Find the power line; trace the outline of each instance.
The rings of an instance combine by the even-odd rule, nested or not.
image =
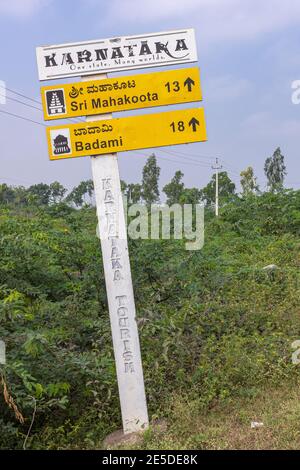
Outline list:
[[[33,120],[29,118],[23,117],[25,116],[20,116],[20,115],[8,112],[9,111],[0,110],[1,113],[6,114],[13,117],[17,118],[33,123],[46,127],[47,126],[43,123]]]
[[[177,151],[171,150],[165,151],[167,150],[160,150],[166,152],[180,155],[185,156],[187,155],[191,157],[202,158],[210,160],[214,160],[216,158],[214,157],[207,156],[192,154],[188,154],[184,152]]]
[[[188,155],[185,155],[184,158],[189,160],[190,161],[197,163],[201,163],[204,165],[202,166],[210,167],[210,164],[208,162],[204,162],[199,158],[196,160],[195,160]],[[173,156],[173,153],[170,152],[165,150],[160,150],[158,151],[163,152],[169,155]],[[181,158],[184,156],[179,155],[175,155],[176,158]]]
[[[167,157],[159,155],[159,158],[161,158],[165,160],[173,163],[189,165],[198,166],[202,168],[211,168],[211,166],[205,162],[201,162],[198,160],[191,159],[187,156],[184,157],[176,156],[176,158],[184,158],[180,160],[168,159]],[[231,174],[231,178],[233,175],[238,178],[241,176],[231,170],[226,168],[227,172]],[[149,157],[149,154],[146,154],[140,151],[136,151],[134,150],[131,152],[135,152],[145,157]],[[159,149],[156,151],[163,152],[161,151],[163,150]],[[186,159],[192,160],[191,161],[186,161]],[[164,150],[165,154],[166,153],[168,151]]]
[[[19,103],[26,106],[36,109],[42,112],[42,105],[41,101],[37,100],[17,91],[11,89],[6,87],[6,90],[16,95],[24,98],[40,105],[40,107],[38,108],[29,104],[6,95],[0,95],[5,97],[7,97],[6,98]],[[71,121],[72,122],[76,123],[80,122],[84,122],[84,120],[79,117],[77,118],[64,118]]]
[[[197,159],[195,160],[191,158],[190,159],[188,155],[184,155],[184,160],[180,160],[176,162],[179,163],[186,163],[185,160],[188,159],[190,160],[197,165],[204,167],[210,167],[210,164],[209,164],[205,162],[201,162],[201,160]],[[133,150],[132,152],[136,152],[143,156],[148,157],[149,157],[149,154],[146,154],[137,150]],[[164,150],[160,149],[156,149],[156,153],[159,152],[163,152],[171,155],[172,156],[171,152]],[[163,156],[160,155],[159,158],[163,158],[167,160],[167,158]],[[176,158],[183,158],[182,156],[178,155],[176,155]],[[172,159],[168,161],[177,161]]]
[[[183,156],[182,158],[187,159],[192,162],[197,166],[201,166],[205,168],[211,168],[211,165],[198,159],[196,159],[190,158],[188,154],[185,154],[184,158]],[[239,178],[240,176],[240,174],[230,169],[227,169],[226,167],[224,168],[228,171],[227,172]],[[164,151],[165,153],[169,153],[169,154],[171,153],[165,150]],[[182,160],[180,160],[180,162],[185,163],[187,163]],[[179,156],[176,156],[176,158],[180,158]],[[158,150],[161,152],[164,150]],[[224,160],[222,159],[221,161],[223,162]],[[161,158],[163,158],[162,156]],[[175,159],[174,161],[176,161]]]
[[[221,161],[223,164],[223,166],[227,167],[231,172],[237,174],[235,175],[240,176],[240,174],[239,170],[235,167],[227,163],[225,160],[221,159]]]
[[[191,161],[193,162],[185,161],[188,158],[186,157],[185,156],[183,160],[178,160],[170,159],[162,155],[160,155],[159,158],[161,158],[167,161],[169,161],[175,163],[180,163],[197,166],[204,168],[207,168],[211,166],[207,164],[205,163],[207,162],[197,162],[193,160]],[[149,157],[149,155],[139,151],[134,150],[131,152],[137,152],[141,155],[145,157]],[[176,156],[176,158],[181,158],[183,157]],[[159,149],[158,149],[159,152],[163,151]]]
[[[27,118],[17,114],[2,110],[0,110],[0,112],[17,118],[25,120],[29,122],[35,123],[47,127],[47,125],[43,123],[39,122],[36,121],[29,118]],[[65,118],[70,120],[74,123],[77,124],[80,122],[85,122],[83,121],[74,121],[74,120],[70,118]],[[28,106],[33,107],[25,103],[21,103],[20,101],[20,103],[25,105]],[[13,100],[16,101],[18,100]],[[8,98],[7,96],[6,98]],[[38,109],[37,107],[36,109]]]
[[[202,161],[199,159],[205,159],[210,160],[214,158],[214,157],[200,155],[190,154],[178,151],[157,149],[157,151],[165,153],[169,155],[174,155],[178,158],[184,158],[184,160],[179,160],[169,159],[161,155],[160,158],[173,163],[198,166],[204,168],[209,168],[210,164]],[[2,110],[0,110],[1,113],[29,122],[40,125],[46,127],[46,124],[39,122],[21,115]],[[227,172],[239,178],[240,176],[236,167],[228,163],[223,159],[221,159]],[[35,99],[11,89],[6,87],[8,91],[26,99],[41,105],[41,102]],[[9,99],[23,105],[42,111],[42,109],[8,96],[5,97]],[[137,152],[142,155],[146,157],[150,155],[137,151],[132,152]],[[300,184],[299,182],[286,182],[286,184]],[[78,122],[71,118],[65,118],[74,122]],[[6,96],[1,94],[0,94],[0,96]],[[83,122],[81,119],[79,122]],[[188,159],[190,161],[185,161]],[[192,158],[195,157],[196,159]]]
[[[200,155],[193,154],[182,152],[171,150],[159,150],[165,153],[171,154],[175,154],[177,156],[181,156],[188,157],[191,161],[199,161],[199,159],[201,159],[214,160],[216,157]],[[228,167],[233,169],[239,177],[239,170],[234,166],[226,162],[222,157],[222,159],[218,158],[223,162],[221,163],[225,163]],[[197,159],[195,160],[191,157],[195,157]],[[209,166],[211,165],[209,164],[208,164]]]
[[[225,165],[223,165],[223,167],[226,171],[226,172],[231,174],[235,176],[236,177],[240,178],[240,174],[232,170]],[[222,159],[221,161],[223,162]]]
[[[160,151],[171,155],[173,154],[177,156],[183,156],[188,159],[192,161],[198,162],[200,160],[198,159],[203,159],[214,160],[216,157],[205,156],[201,155],[190,154],[182,152],[179,152],[171,150],[160,150]],[[232,173],[239,177],[240,176],[239,171],[237,168],[232,165],[228,163],[223,159],[219,159],[223,164],[224,162],[226,166],[230,168],[230,167],[234,170],[231,170]],[[207,166],[210,167],[210,163],[207,163]],[[195,159],[191,158],[193,157],[197,158]]]
[[[182,160],[178,160],[170,159],[164,156],[161,156],[159,157],[165,160],[173,163],[190,165],[194,166],[198,166],[202,168],[208,168],[207,166],[200,163],[186,161]]]
[[[25,103],[21,101],[6,95],[2,94],[0,94],[1,97],[5,97],[5,98],[13,101],[24,105],[37,110],[42,111],[42,109],[28,103]]]
[[[33,98],[29,97],[28,96],[18,92],[9,88],[5,87],[7,91],[8,91],[19,96],[36,103],[39,104],[41,104],[41,102]]]

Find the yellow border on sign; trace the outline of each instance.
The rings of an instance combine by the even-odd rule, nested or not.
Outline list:
[[[191,108],[181,110],[111,119],[58,126],[47,127],[47,135],[49,155],[51,160],[106,154],[119,152],[187,143],[207,141],[204,108]]]
[[[41,94],[44,116],[44,120],[52,120],[102,114],[122,111],[202,101],[202,95],[200,79],[200,72],[198,67],[192,67],[151,73],[117,77],[100,80],[91,80],[59,85],[41,87]]]

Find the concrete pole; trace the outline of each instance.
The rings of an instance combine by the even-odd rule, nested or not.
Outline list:
[[[215,204],[215,214],[217,218],[219,214],[219,205],[218,188],[218,168],[216,168],[216,187]]]
[[[216,171],[215,174],[216,183],[215,198],[215,214],[217,218],[219,214],[219,175],[218,170],[222,169],[222,165],[219,165],[218,160],[218,158],[216,158],[216,165],[211,167]]]

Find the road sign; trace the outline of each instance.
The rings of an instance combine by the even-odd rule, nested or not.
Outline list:
[[[94,75],[98,73],[130,70],[157,66],[172,65],[195,62],[197,61],[197,55],[194,29],[187,29],[134,36],[122,37],[75,43],[40,47],[36,48],[39,80],[55,79],[78,76]]]
[[[203,108],[196,108],[174,111],[97,121],[61,126],[47,127],[47,134],[49,154],[51,160],[84,156],[98,155],[140,149],[195,142],[206,141],[206,128]]]
[[[158,106],[200,101],[202,100],[199,71],[197,67],[129,76],[125,76],[103,80],[95,80],[61,85],[41,87],[41,93],[45,120],[49,120],[107,113]]]
[[[105,73],[196,62],[197,56],[194,29],[188,29],[143,35],[50,46],[36,48],[39,80],[47,80],[81,76],[83,82],[42,88],[42,97],[45,119],[69,118],[86,115],[86,123],[48,127],[47,133],[50,160],[85,156],[94,156],[91,160],[100,237],[116,365],[124,433],[129,433],[146,429],[149,424],[132,284],[123,203],[116,152],[202,141],[206,140],[204,109],[191,109],[121,118],[111,119],[111,112],[202,100],[199,71],[195,68],[109,79]]]

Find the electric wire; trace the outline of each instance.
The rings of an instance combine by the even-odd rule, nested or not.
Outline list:
[[[41,101],[37,100],[17,91],[7,87],[5,87],[5,90],[10,92],[25,99],[38,104],[39,106],[40,107],[36,107],[34,106],[29,104],[6,95],[0,94],[0,96],[4,97],[8,99],[19,103],[25,106],[27,106],[40,111],[43,112],[42,108],[42,104]],[[75,123],[81,122],[85,121],[79,117],[77,118],[65,118],[65,119]]]
[[[17,118],[33,123],[46,127],[46,124],[39,122],[23,116],[17,114],[2,110],[0,110],[0,114],[1,113]]]
[[[177,160],[168,158],[163,155],[159,156],[164,160],[173,163],[189,165],[205,168],[209,168],[211,167],[210,163],[202,160],[214,161],[216,157],[192,154],[171,149],[169,150],[161,149],[157,149],[154,151],[164,153],[171,156],[175,156]],[[10,88],[6,87],[7,91],[39,105],[41,107],[34,106],[7,95],[0,94],[0,96],[4,97],[19,104],[35,109],[42,112],[41,102],[24,94]],[[14,113],[0,109],[0,113],[45,127],[47,127],[47,125],[43,123],[16,113]],[[240,176],[239,170],[234,166],[226,161],[222,158],[218,157],[224,168],[230,175],[239,178]],[[137,153],[143,156],[147,157],[150,155],[137,150],[131,151]],[[71,121],[78,123],[75,119],[79,119],[79,122],[85,122],[79,118],[71,119],[73,118],[65,118]],[[286,184],[299,184],[299,182],[286,182]],[[262,185],[264,183],[260,182],[258,183]]]

